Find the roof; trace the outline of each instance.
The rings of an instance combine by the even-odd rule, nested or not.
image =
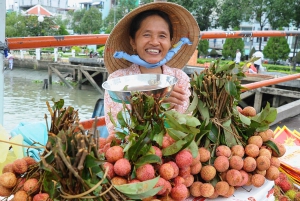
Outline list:
[[[40,15],[50,17],[48,16],[53,16],[53,14],[46,9],[40,5],[39,4],[31,8],[26,11],[25,10],[25,14],[31,15],[35,15],[39,16]]]

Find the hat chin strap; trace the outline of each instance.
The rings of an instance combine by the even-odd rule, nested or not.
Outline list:
[[[176,44],[174,46],[171,50],[169,50],[166,56],[162,60],[157,63],[153,64],[147,62],[143,60],[137,55],[130,55],[122,51],[118,51],[114,53],[113,57],[119,59],[124,59],[138,65],[145,67],[149,69],[158,67],[163,65],[173,58],[172,57],[181,49],[181,47],[185,44],[192,45],[191,41],[188,38],[182,37],[179,42]]]

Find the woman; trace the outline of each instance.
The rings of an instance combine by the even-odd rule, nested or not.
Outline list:
[[[129,75],[140,74],[165,74],[177,77],[178,81],[170,96],[164,100],[174,105],[176,110],[180,112],[185,112],[189,104],[189,97],[191,94],[190,90],[189,77],[181,70],[193,54],[198,44],[200,31],[197,23],[191,14],[184,8],[174,3],[162,2],[156,2],[141,6],[127,14],[115,27],[112,31],[106,43],[105,50],[104,62],[107,69],[110,74],[108,79]],[[122,110],[122,104],[113,101],[106,91],[104,99],[105,121],[110,135],[114,134],[114,127],[107,113],[110,112],[115,119],[118,112]],[[118,58],[119,53],[127,56],[119,56]],[[175,44],[178,45],[173,48],[171,47]],[[135,54],[134,58],[129,55]],[[190,45],[185,45],[185,43],[190,43]],[[174,56],[174,50],[176,53]]]

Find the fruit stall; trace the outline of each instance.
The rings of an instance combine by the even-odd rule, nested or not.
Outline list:
[[[215,200],[275,200],[274,191],[285,192],[292,189],[295,191],[293,200],[297,200],[296,188],[293,184],[295,180],[291,177],[284,178],[285,174],[281,170],[280,158],[284,156],[286,149],[285,145],[276,141],[274,132],[268,126],[276,119],[277,111],[268,104],[259,112],[252,107],[239,108],[238,104],[241,92],[247,89],[241,85],[241,80],[244,76],[245,66],[238,66],[234,62],[221,66],[217,61],[200,73],[194,73],[190,81],[192,92],[190,99],[190,105],[186,113],[182,114],[172,109],[170,105],[160,101],[167,94],[159,92],[155,93],[153,88],[143,92],[126,92],[126,96],[123,100],[130,105],[130,109],[124,104],[123,110],[119,111],[115,125],[117,131],[114,135],[107,138],[101,138],[98,131],[97,126],[106,124],[103,117],[87,121],[79,121],[78,110],[70,106],[65,106],[63,100],[49,102],[45,103],[50,114],[45,114],[47,129],[47,140],[44,145],[33,139],[32,144],[24,146],[22,136],[5,137],[0,140],[2,149],[7,157],[2,161],[3,168],[0,177],[0,195],[5,200],[64,200]],[[27,155],[32,148],[39,151],[39,160],[35,160]],[[274,180],[278,185],[274,188]],[[165,87],[170,89],[172,85]],[[290,189],[285,186],[291,185]]]

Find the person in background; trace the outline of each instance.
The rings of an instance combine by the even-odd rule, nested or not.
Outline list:
[[[247,64],[248,70],[247,69],[246,73],[253,74],[257,74],[257,70],[254,65],[253,63],[249,63]]]
[[[13,70],[13,59],[14,59],[13,55],[9,52],[7,57],[6,57],[8,60],[8,66],[10,70]]]
[[[236,50],[236,54],[235,63],[238,64],[239,64],[241,60],[241,53],[239,49]]]
[[[264,56],[262,52],[261,51],[257,51],[252,55],[253,59],[255,56],[255,58],[259,58],[258,60],[254,61],[254,65],[257,70],[257,74],[259,72],[260,68],[262,65],[262,61],[264,60]]]
[[[168,2],[155,2],[140,6],[129,13],[114,27],[106,43],[105,48],[104,62],[109,75],[108,80],[123,76],[139,74],[164,74],[176,77],[178,81],[169,97],[164,100],[169,103],[179,112],[184,113],[189,105],[189,98],[191,94],[189,80],[191,79],[182,70],[193,54],[198,44],[200,32],[198,25],[191,13],[182,6]],[[118,112],[122,110],[123,106],[122,103],[113,102],[106,90],[104,98],[104,106],[106,125],[110,136],[116,132],[108,114],[110,112],[115,121]]]

